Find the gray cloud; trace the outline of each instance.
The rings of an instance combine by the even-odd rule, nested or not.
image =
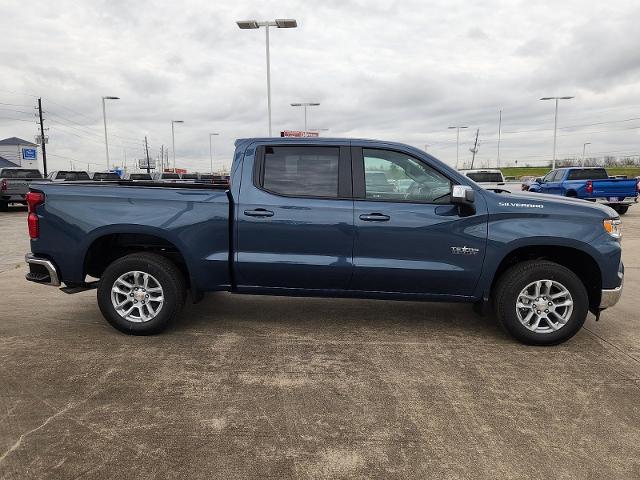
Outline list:
[[[266,105],[264,30],[242,31],[235,26],[235,19],[297,17],[299,29],[271,31],[271,47],[274,130],[302,128],[302,110],[288,106],[293,101],[320,101],[322,106],[309,110],[309,126],[330,129],[327,135],[373,137],[402,141],[421,147],[428,143],[432,153],[451,163],[455,157],[455,137],[447,127],[459,123],[471,127],[460,135],[465,153],[477,128],[481,131],[480,162],[495,161],[498,109],[503,109],[503,160],[542,162],[550,156],[553,115],[552,103],[537,101],[542,95],[573,94],[577,99],[561,104],[560,127],[635,117],[640,97],[640,52],[632,36],[640,11],[634,1],[613,1],[587,9],[581,1],[506,2],[494,0],[478,3],[449,0],[278,2],[242,0],[227,3],[196,0],[169,2],[111,0],[76,2],[70,0],[21,2],[4,0],[0,25],[3,32],[0,102],[23,104],[28,114],[0,110],[0,135],[30,138],[37,132],[30,108],[38,94],[44,98],[53,166],[67,167],[70,159],[103,165],[101,95],[117,95],[122,99],[108,104],[111,151],[115,162],[142,156],[142,138],[147,134],[154,153],[171,142],[171,119],[186,120],[176,131],[177,165],[202,170],[209,167],[208,133],[216,130],[217,161],[230,160],[234,138],[266,135]],[[640,126],[640,122],[560,130],[559,153],[580,152],[583,141],[591,141],[593,150],[638,152],[638,131],[619,128]]]

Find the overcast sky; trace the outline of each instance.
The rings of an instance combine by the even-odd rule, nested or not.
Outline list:
[[[0,19],[0,138],[18,136],[32,141],[37,128],[31,111],[37,96],[42,96],[49,136],[50,168],[69,168],[69,158],[101,170],[105,161],[101,105],[103,94],[122,97],[107,104],[112,164],[141,157],[144,134],[149,138],[152,156],[171,143],[171,119],[186,121],[176,127],[177,166],[202,171],[209,170],[209,132],[221,132],[215,139],[216,166],[231,159],[234,138],[267,134],[265,46],[264,30],[238,30],[236,19],[296,18],[298,29],[271,29],[273,131],[303,128],[303,109],[290,107],[291,102],[318,101],[322,105],[309,110],[309,128],[329,128],[321,135],[376,138],[405,142],[427,150],[452,165],[456,159],[455,131],[446,129],[453,124],[470,126],[460,137],[460,159],[468,161],[476,127],[480,129],[479,163],[495,165],[497,151],[498,111],[502,109],[502,163],[539,164],[552,157],[554,103],[538,101],[541,96],[574,95],[576,99],[560,102],[558,157],[581,155],[583,142],[591,142],[587,154],[640,155],[640,107],[640,51],[637,36],[640,2],[615,0],[604,2],[566,1],[353,1],[337,0],[311,1],[126,1],[2,0]]]

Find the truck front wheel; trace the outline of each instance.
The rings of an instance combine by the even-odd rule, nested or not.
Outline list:
[[[100,280],[97,295],[98,305],[104,317],[113,327],[127,334],[147,335],[161,332],[169,326],[177,316],[184,302],[186,293],[184,276],[175,264],[163,256],[152,253],[134,253],[117,259],[106,268]]]
[[[626,214],[629,208],[629,206],[627,205],[617,205],[612,207],[619,215],[623,215]]]
[[[499,278],[494,295],[494,306],[499,322],[513,337],[523,343],[533,345],[553,345],[561,343],[573,337],[584,324],[588,311],[588,296],[585,287],[576,274],[567,268],[554,262],[543,260],[521,262],[510,268]]]

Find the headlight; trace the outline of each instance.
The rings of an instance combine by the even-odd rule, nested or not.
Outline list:
[[[619,239],[622,237],[621,221],[618,219],[605,219],[603,222],[604,229],[614,238]]]

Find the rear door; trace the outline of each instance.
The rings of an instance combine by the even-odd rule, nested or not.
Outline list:
[[[484,256],[487,232],[486,208],[481,194],[476,196],[477,214],[461,217],[456,206],[450,204],[452,181],[445,175],[423,161],[401,150],[355,147],[353,151],[354,200],[354,220],[356,227],[356,238],[354,248],[354,273],[351,289],[365,291],[414,293],[428,295],[471,295],[480,275]],[[372,188],[368,177],[383,172],[390,184],[403,186],[389,191]],[[409,182],[410,186],[405,189],[404,184]]]
[[[351,277],[354,231],[351,180],[350,153],[348,143],[317,145],[304,144],[296,145],[288,142],[281,145],[265,145],[257,147],[252,156],[245,154],[237,215],[237,231],[236,282],[240,290],[269,288],[320,289],[342,290],[347,288]]]

